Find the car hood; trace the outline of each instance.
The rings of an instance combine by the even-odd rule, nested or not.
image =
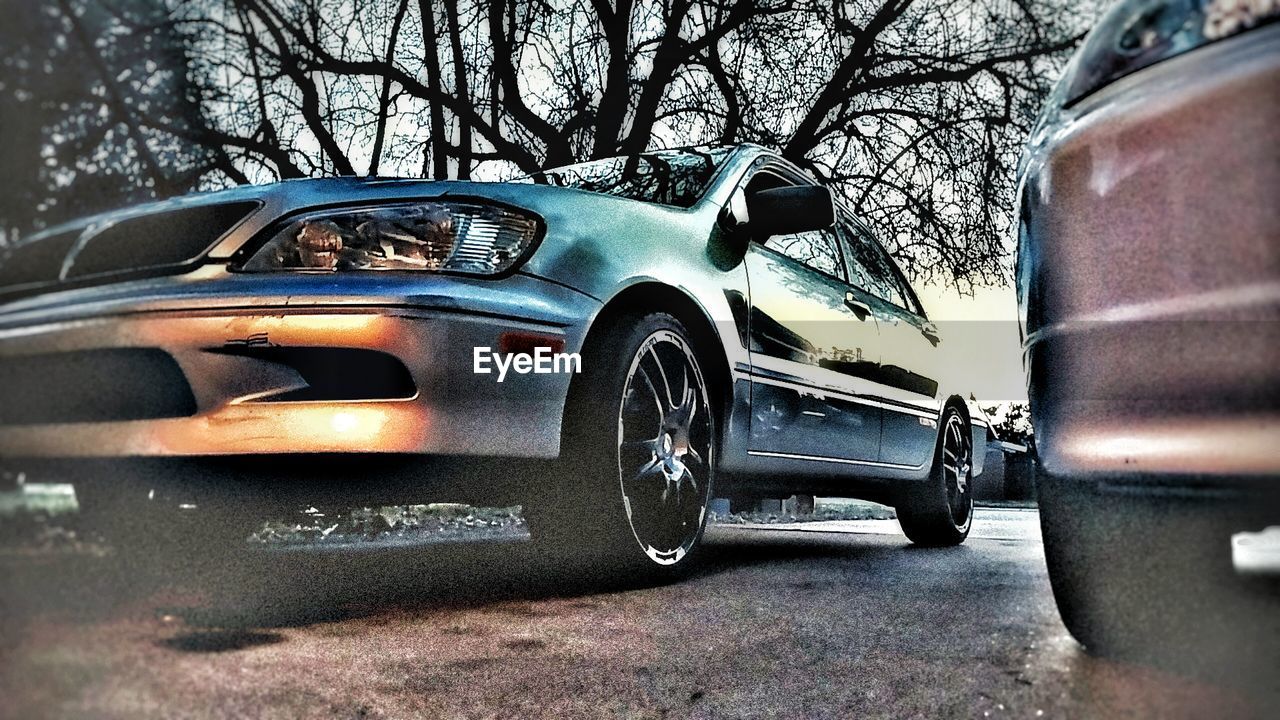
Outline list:
[[[383,178],[326,178],[293,180],[189,195],[82,218],[41,232],[0,254],[0,302],[87,286],[112,284],[135,279],[182,275],[201,265],[229,262],[235,252],[284,217],[318,208],[418,200],[466,199],[493,202],[525,210],[539,216],[547,226],[547,241],[525,266],[528,273],[561,279],[590,276],[578,271],[653,253],[653,238],[678,234],[680,227],[695,228],[697,212],[575,189],[522,182],[437,181]]]

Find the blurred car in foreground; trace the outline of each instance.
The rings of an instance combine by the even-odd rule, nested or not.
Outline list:
[[[1237,582],[1231,536],[1238,532],[1237,546],[1251,549],[1236,563],[1254,575],[1280,571],[1262,529],[1280,523],[1280,404],[1280,23],[1280,3],[1126,0],[1110,10],[1081,46],[1042,113],[1021,164],[1017,278],[1028,385],[1040,470],[1038,478],[1046,556],[1056,599],[1068,630],[1090,650],[1114,656],[1186,651],[1224,622],[1252,622],[1214,604],[1213,590]]]
[[[896,504],[905,532],[918,544],[958,544],[968,533],[986,423],[967,389],[953,383],[945,343],[897,267],[869,231],[806,174],[761,147],[668,150],[550,170],[513,184],[334,178],[243,188],[145,206],[50,230],[12,250],[0,273],[0,456],[38,478],[72,480],[87,512],[119,525],[155,505],[220,516],[231,528],[254,507],[451,500],[524,504],[535,536],[551,537],[584,557],[604,553],[613,572],[668,575],[686,569],[699,543],[712,496],[781,497],[814,491]]]

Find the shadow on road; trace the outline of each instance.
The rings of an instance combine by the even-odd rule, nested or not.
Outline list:
[[[514,541],[385,548],[362,548],[357,551],[259,553],[232,563],[205,566],[187,581],[203,589],[206,602],[181,609],[169,609],[191,625],[214,627],[292,627],[388,613],[426,614],[437,610],[494,606],[498,611],[513,614],[538,614],[535,606],[518,602],[581,597],[633,589],[636,584],[541,553],[541,545],[528,541]],[[722,539],[704,546],[705,557],[691,580],[753,565],[834,557],[848,558],[885,551],[883,547],[862,548],[808,537],[797,539],[782,533],[758,533],[751,537]]]
[[[1278,697],[1266,686],[1274,666],[1233,657],[1213,679],[1089,657],[1067,636],[1055,614],[1038,542],[985,538],[954,548],[913,551],[902,536],[719,527],[710,532],[701,568],[686,582],[650,591],[628,593],[590,573],[563,566],[529,541],[380,546],[375,543],[255,553],[215,562],[167,553],[0,555],[0,660],[13,647],[64,659],[46,683],[82,677],[78,657],[84,653],[101,683],[120,683],[159,698],[190,668],[221,668],[223,683],[205,699],[214,708],[228,697],[258,697],[263,683],[282,693],[290,687],[335,688],[353,704],[384,693],[369,676],[436,701],[484,695],[488,708],[550,688],[564,696],[599,687],[584,703],[608,703],[638,688],[655,688],[683,701],[729,703],[730,692],[749,692],[752,702],[784,702],[800,693],[825,708],[832,700],[830,678],[855,673],[863,683],[848,685],[850,707],[884,708],[885,697],[919,710],[951,702],[940,716],[971,717],[986,711],[1070,708],[1064,716],[1269,716],[1252,708],[1274,707]],[[349,685],[340,672],[352,662],[370,674]],[[238,662],[270,669],[264,677],[241,676]],[[697,684],[689,685],[688,667],[698,668]]]
[[[162,641],[159,644],[170,649],[194,653],[212,653],[238,650],[283,642],[285,637],[278,633],[249,631],[241,629],[232,629],[228,630],[206,630],[184,633]]]
[[[280,550],[256,550],[221,559],[172,556],[161,551],[109,553],[104,556],[70,555],[3,560],[11,576],[9,588],[0,595],[1,626],[18,625],[33,615],[50,615],[69,622],[91,622],[122,613],[174,617],[197,631],[163,642],[167,648],[187,652],[219,652],[281,641],[280,636],[248,630],[296,627],[392,612],[422,614],[436,610],[584,596],[629,589],[589,567],[571,566],[543,554],[534,542],[517,540],[405,546],[364,545]],[[835,557],[846,558],[887,552],[883,545],[867,546],[826,540],[813,534],[732,532],[705,545],[703,562],[694,573],[695,579],[751,565]]]

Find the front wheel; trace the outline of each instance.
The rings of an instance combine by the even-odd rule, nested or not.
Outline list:
[[[662,312],[620,321],[583,353],[583,374],[574,380],[566,406],[565,427],[557,473],[525,508],[535,540],[550,541],[573,560],[588,561],[601,576],[641,580],[674,578],[688,570],[701,543],[714,481],[714,415],[705,377],[686,328],[675,318]]]
[[[966,539],[970,529],[973,514],[972,443],[968,422],[956,407],[948,407],[944,413],[932,469],[927,479],[911,491],[896,508],[899,521],[905,535],[915,544],[926,546],[947,546],[960,544]]]

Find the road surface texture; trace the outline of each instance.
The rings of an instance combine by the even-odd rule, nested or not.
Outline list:
[[[1035,511],[983,509],[965,546],[947,549],[913,549],[889,520],[787,526],[719,526],[711,529],[705,568],[683,583],[641,590],[611,591],[563,575],[540,560],[532,543],[516,541],[277,552],[228,567],[178,563],[162,567],[102,553],[0,553],[0,716],[7,718],[211,718],[215,717],[434,718],[616,717],[639,718],[1219,718],[1278,717],[1277,666],[1214,661],[1208,673],[1102,661],[1088,656],[1070,639],[1057,617],[1045,570]]]

